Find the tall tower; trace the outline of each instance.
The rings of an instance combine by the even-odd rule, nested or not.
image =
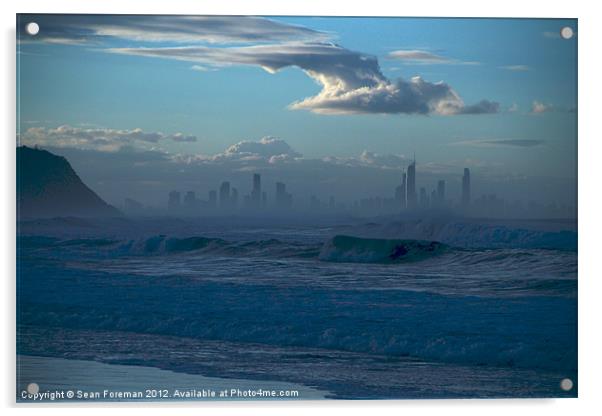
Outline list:
[[[229,208],[230,204],[230,182],[226,181],[224,181],[221,185],[219,191],[219,197],[220,207],[223,208]]]
[[[210,190],[208,195],[209,195],[208,205],[210,209],[215,209],[217,205],[217,191],[215,190]]]
[[[444,180],[440,180],[438,181],[437,192],[437,204],[442,207],[445,203],[445,182]]]
[[[168,210],[172,213],[176,213],[179,211],[181,204],[181,196],[180,192],[176,191],[172,191],[169,193],[168,204]]]
[[[469,168],[464,168],[464,172],[462,180],[462,195],[461,202],[463,207],[465,208],[469,206],[470,205],[471,193],[470,172]]]
[[[260,174],[254,174],[253,177],[253,186],[251,194],[251,200],[254,207],[256,207],[256,208],[260,206],[262,194],[261,189],[261,178]]]
[[[416,163],[415,156],[413,162],[408,166],[407,173],[407,207],[410,209],[415,209],[417,205],[416,180]]]

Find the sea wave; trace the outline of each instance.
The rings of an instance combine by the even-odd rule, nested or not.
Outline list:
[[[150,280],[123,276],[107,281],[107,277],[83,278],[82,271],[63,272],[55,278],[51,270],[46,270],[43,277],[30,275],[31,283],[21,282],[21,293],[28,296],[22,300],[18,324],[44,327],[117,331],[282,346],[309,347],[399,357],[407,357],[462,364],[551,369],[572,371],[576,369],[576,305],[573,300],[562,298],[501,299],[469,297],[453,297],[408,291],[361,291],[309,289],[277,289],[264,286],[238,286],[214,283],[197,284],[176,279]],[[53,286],[60,282],[62,291],[53,290]],[[64,300],[66,292],[70,294],[68,301]]]
[[[371,223],[355,226],[347,231],[353,235],[370,238],[409,239],[437,241],[454,247],[469,248],[510,248],[551,249],[571,251],[577,251],[577,233],[573,224],[564,228],[547,224],[526,224],[520,222],[505,224],[468,221],[423,219],[421,220],[394,222],[382,224]]]
[[[417,261],[432,257],[441,254],[447,250],[447,246],[435,241],[402,240],[380,239],[369,239],[342,235],[338,235],[325,242],[319,255],[319,259],[324,261],[343,262],[378,263]]]

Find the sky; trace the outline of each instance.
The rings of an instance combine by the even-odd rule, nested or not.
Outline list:
[[[470,19],[166,16],[20,15],[18,21],[18,143],[37,145],[67,157],[81,177],[104,198],[115,204],[132,195],[145,204],[164,205],[168,189],[194,190],[201,195],[228,179],[244,194],[249,191],[252,171],[262,173],[267,183],[284,180],[295,195],[333,195],[342,200],[390,194],[413,156],[417,159],[418,185],[431,190],[438,179],[449,181],[450,196],[458,194],[463,167],[471,168],[476,193],[496,193],[505,198],[574,204],[576,193],[577,102],[576,97],[577,20],[541,19]],[[41,31],[33,37],[24,31],[28,22],[37,22]],[[576,32],[572,39],[562,39],[559,30],[567,25]]]

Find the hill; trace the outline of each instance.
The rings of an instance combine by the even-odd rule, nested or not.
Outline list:
[[[22,146],[17,148],[17,211],[20,218],[33,217],[52,217],[79,216],[83,217],[104,216],[102,217],[117,216],[121,214],[118,210],[104,201],[82,181],[65,158],[44,150]]]

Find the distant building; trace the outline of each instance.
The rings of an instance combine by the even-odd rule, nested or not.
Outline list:
[[[226,181],[225,181],[220,185],[219,192],[219,202],[220,208],[230,209],[231,205],[230,186],[230,182]]]
[[[176,213],[180,210],[181,204],[181,197],[180,192],[176,191],[172,191],[169,193],[168,202],[168,211],[171,213]]]
[[[408,166],[407,173],[407,207],[410,209],[415,209],[417,204],[416,183],[416,163],[415,158],[412,163]]]
[[[443,207],[445,204],[445,182],[444,180],[440,180],[438,181],[437,190],[437,198],[436,198],[438,206]]]
[[[281,182],[276,182],[276,193],[275,200],[276,208],[281,209],[290,209],[292,206],[292,195],[286,191],[286,185]]]
[[[471,197],[471,187],[470,172],[469,168],[464,168],[464,172],[462,180],[462,191],[461,202],[463,207],[467,207],[470,205]]]
[[[196,210],[198,205],[195,192],[193,191],[189,191],[185,194],[184,201],[184,207],[188,213],[192,213]]]
[[[250,198],[254,206],[255,207],[259,207],[262,195],[261,186],[261,178],[260,174],[254,174],[253,177],[253,185],[251,194],[251,198]]]
[[[395,189],[395,195],[394,199],[396,206],[393,210],[405,209],[406,207],[406,174],[405,171],[402,175],[402,180],[401,185],[397,186]]]

